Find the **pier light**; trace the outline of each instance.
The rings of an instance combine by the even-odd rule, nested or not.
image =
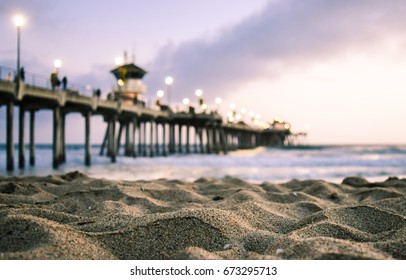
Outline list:
[[[261,119],[261,115],[260,114],[256,114],[255,117],[256,120],[260,120]]]
[[[232,111],[233,109],[233,112],[236,108],[236,104],[232,103],[233,104],[229,104],[231,105],[229,106]]]
[[[89,84],[85,86],[85,95],[91,95],[93,93],[93,89],[91,85],[90,86]]]
[[[17,79],[19,82],[20,78],[20,32],[21,28],[24,24],[25,23],[25,19],[24,17],[20,15],[16,15],[15,17],[14,15],[14,22],[17,28],[17,74]]]
[[[121,79],[120,78],[117,82],[120,87],[123,86],[124,86],[124,81]]]
[[[250,110],[249,115],[252,119],[255,115],[256,114],[252,111],[251,112]]]
[[[227,113],[227,117],[229,118],[233,116],[233,112],[229,111]]]
[[[167,87],[167,97],[168,105],[172,104],[171,103],[171,85],[172,85],[174,81],[173,77],[169,76],[168,75],[165,79],[165,83]]]
[[[234,117],[232,116],[228,118],[228,121],[231,123],[235,122],[234,121]]]
[[[240,110],[241,115],[242,114],[245,114],[247,110],[245,109],[247,108],[242,107]]]
[[[208,107],[209,106],[205,103],[204,102],[201,106],[202,110],[206,110]]]
[[[218,98],[215,98],[216,107],[216,111],[218,114],[220,110],[220,106],[222,102],[222,99],[220,97],[216,97]]]
[[[195,92],[195,94],[197,97],[201,97],[203,95],[203,91],[201,89],[197,89]]]
[[[157,98],[156,103],[157,106],[161,106],[161,99],[164,95],[164,91],[162,90],[158,90],[157,93],[158,100]]]
[[[13,19],[16,26],[17,27],[22,27],[25,23],[25,18],[23,16],[19,15],[15,15]]]
[[[184,98],[183,100],[183,104],[187,106],[188,104],[189,106],[190,100],[188,98]]]
[[[198,102],[199,104],[202,108],[203,109],[204,100],[202,96],[203,96],[203,91],[201,89],[197,89],[195,92],[195,94],[198,98]]]
[[[290,130],[290,125],[289,124],[285,124],[284,127],[284,128],[288,130],[289,128]]]
[[[58,71],[59,67],[60,69],[62,65],[62,61],[60,59],[56,59],[55,61],[54,59],[54,66],[57,71]]]
[[[173,77],[169,76],[165,78],[165,84],[168,85],[172,85],[174,80]]]
[[[115,58],[115,64],[118,66],[120,66],[124,64],[124,60],[123,57],[119,56]]]
[[[242,117],[241,114],[237,113],[235,116],[235,119],[238,121],[240,121]]]
[[[157,96],[158,98],[162,98],[164,95],[164,91],[162,90],[158,90],[157,92]]]

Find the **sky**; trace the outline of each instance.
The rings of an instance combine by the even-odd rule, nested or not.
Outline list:
[[[135,63],[148,71],[144,81],[148,88],[145,98],[154,100],[158,89],[165,89],[164,78],[169,75],[173,77],[172,100],[179,102],[186,96],[193,100],[195,89],[202,89],[207,103],[212,105],[217,95],[223,99],[222,109],[225,113],[231,103],[259,113],[264,121],[279,117],[291,123],[294,131],[307,131],[309,144],[406,144],[405,111],[406,97],[406,2],[402,0],[258,0],[254,1],[234,0],[210,1],[185,0],[159,1],[118,0],[114,1],[66,0],[55,1],[41,0],[2,0],[0,4],[0,66],[16,66],[16,31],[12,18],[17,13],[24,15],[26,22],[21,31],[21,59],[26,71],[49,76],[56,58],[62,61],[61,74],[68,77],[68,82],[102,89],[105,96],[115,82],[110,70],[115,67],[113,59],[127,51],[129,58],[135,57]],[[83,143],[83,119],[78,114],[67,117],[68,136],[67,142]],[[51,112],[40,112],[38,121],[49,129],[36,135],[36,142],[51,142]],[[100,116],[92,119],[92,143],[102,142],[105,126]],[[5,126],[5,108],[0,107],[0,143],[4,142]]]

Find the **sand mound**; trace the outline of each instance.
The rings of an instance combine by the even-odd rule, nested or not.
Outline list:
[[[152,181],[112,181],[90,178],[76,171],[60,176],[10,178],[6,177],[0,178],[0,259],[261,259],[406,259],[406,179],[390,178],[384,182],[371,183],[362,178],[346,178],[341,185],[318,180],[292,181],[282,184],[265,183],[256,185],[231,177],[221,179],[201,178],[192,183],[163,179]]]

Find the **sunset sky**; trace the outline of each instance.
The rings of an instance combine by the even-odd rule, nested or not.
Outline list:
[[[16,67],[16,30],[12,17],[19,13],[27,19],[21,31],[21,63],[27,71],[49,76],[55,59],[62,59],[61,76],[67,76],[69,82],[101,88],[105,96],[115,82],[110,70],[115,67],[114,59],[126,50],[130,59],[134,52],[136,63],[148,71],[144,81],[148,88],[146,98],[154,100],[158,89],[165,89],[164,78],[169,75],[174,78],[172,98],[179,102],[186,97],[193,99],[195,90],[201,88],[209,105],[218,96],[223,99],[222,108],[225,112],[231,102],[260,114],[265,121],[278,116],[290,122],[296,131],[309,131],[309,144],[406,143],[406,2],[402,0],[259,0],[252,1],[238,0],[205,1],[187,0],[158,1],[118,0],[113,1],[67,0],[1,0],[0,5],[0,66]],[[83,143],[83,119],[78,115],[72,115],[67,119],[68,142]],[[38,118],[47,130],[36,135],[36,143],[51,143],[51,112],[42,112]],[[92,119],[92,142],[101,143],[105,127],[102,118]],[[0,144],[5,142],[5,107],[0,107]]]

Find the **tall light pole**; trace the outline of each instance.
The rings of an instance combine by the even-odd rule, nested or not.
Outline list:
[[[215,100],[216,106],[217,108],[216,109],[217,113],[220,113],[220,106],[222,102],[222,99],[219,97],[218,96]]]
[[[165,78],[165,83],[167,86],[167,90],[168,102],[168,106],[172,105],[171,104],[171,86],[173,83],[174,79],[170,76],[169,76]]]
[[[19,85],[20,79],[20,33],[21,27],[24,23],[25,22],[24,18],[20,15],[16,15],[14,18],[14,22],[17,28],[17,71],[17,78],[16,80],[18,85]]]
[[[54,65],[56,73],[58,74],[59,70],[60,69],[62,65],[62,61],[60,59],[56,59],[55,61],[54,59]]]
[[[186,109],[185,110],[187,114],[189,111],[188,109],[190,101],[189,98],[184,98],[183,100],[183,104],[184,104]]]
[[[160,107],[162,105],[161,100],[164,95],[164,91],[162,90],[158,90],[157,93],[157,98],[158,96],[156,103],[157,106]]]

